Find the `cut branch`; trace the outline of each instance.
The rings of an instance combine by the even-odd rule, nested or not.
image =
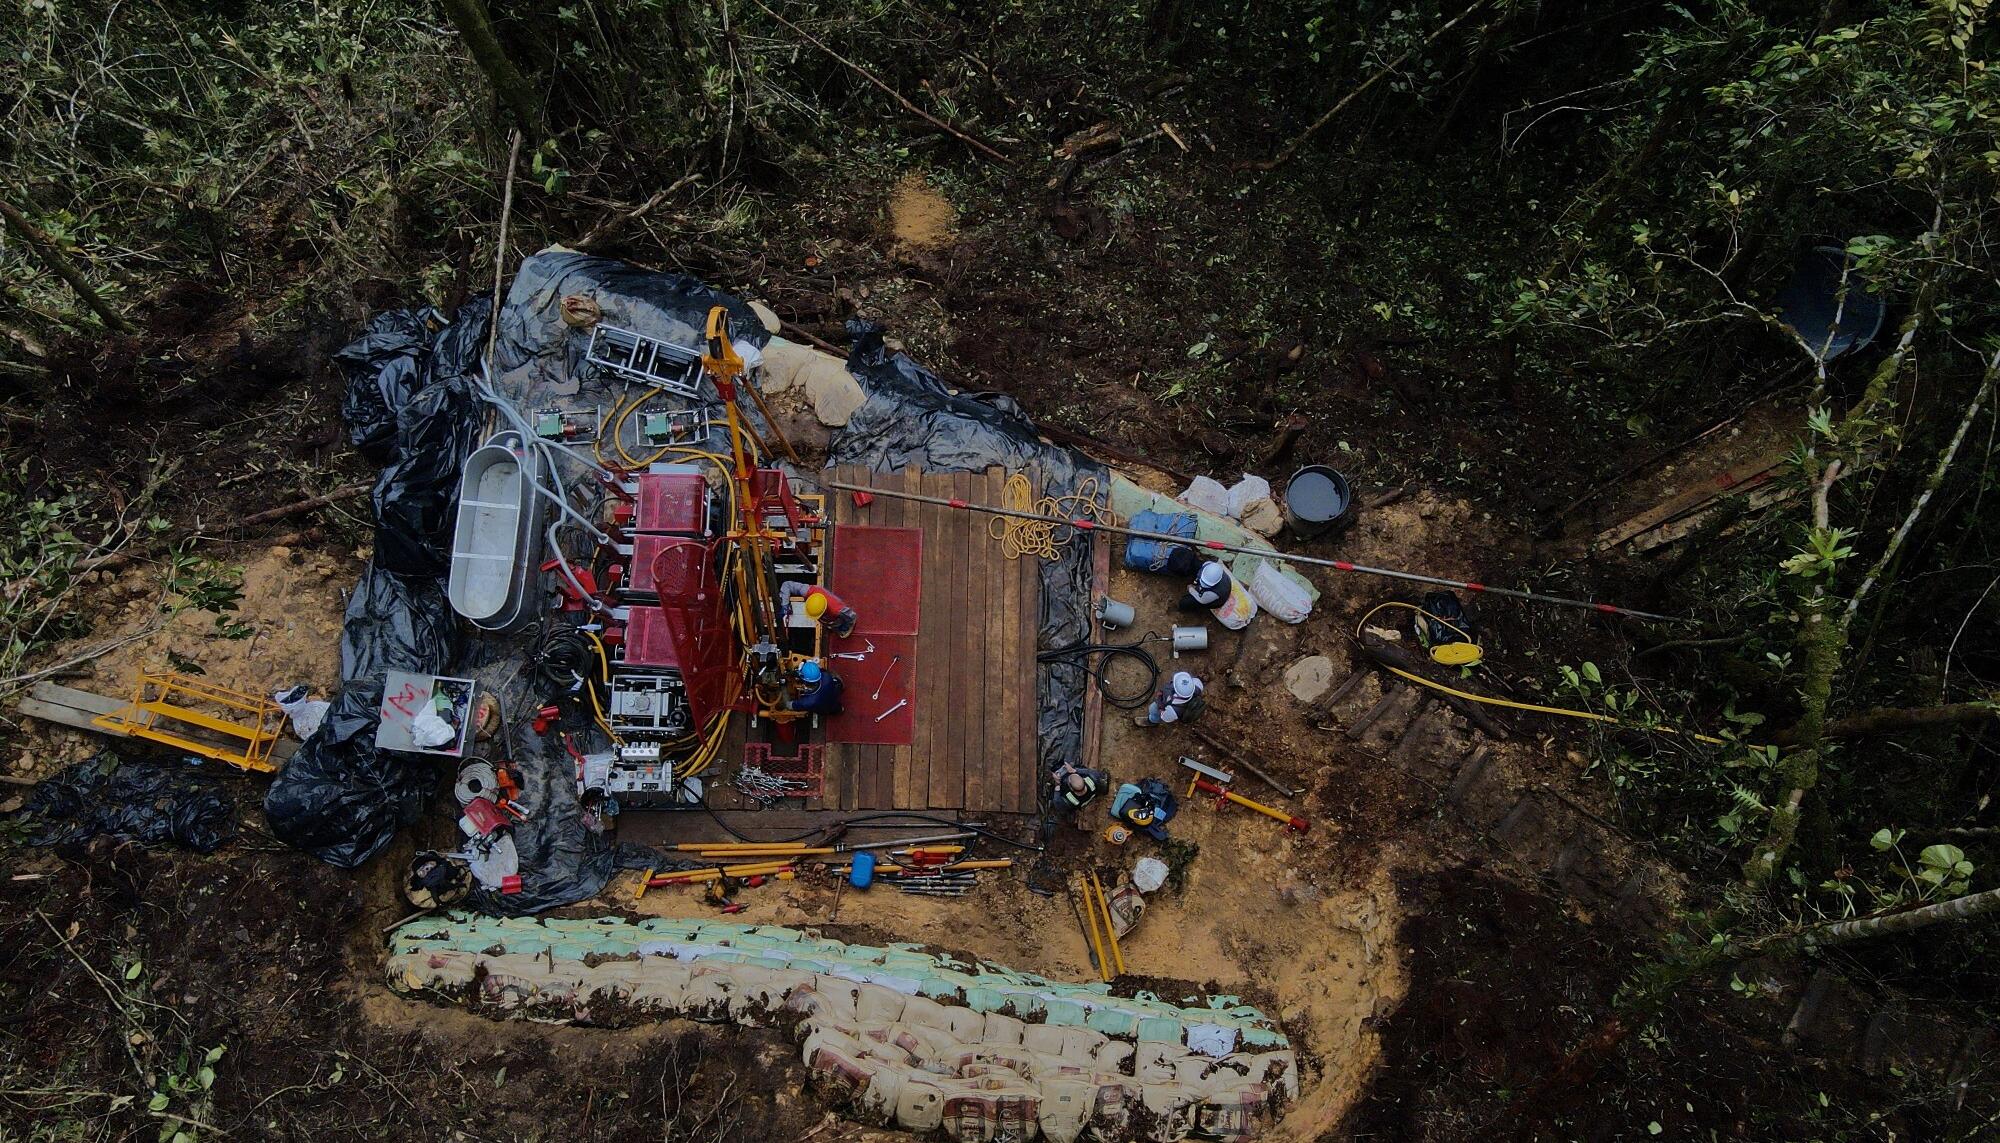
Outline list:
[[[18,210],[4,199],[0,199],[0,216],[42,263],[69,285],[83,303],[95,313],[109,330],[122,333],[131,332],[134,327],[118,310],[111,305],[73,262],[64,254],[56,240],[30,221]]]
[[[2000,701],[1991,700],[1918,708],[1877,708],[1830,722],[1822,731],[1823,738],[1853,738],[1904,730],[1936,727],[2000,718]],[[1799,741],[1799,730],[1795,727],[1776,732],[1768,739],[1773,745],[1789,745]]]
[[[1940,455],[1932,473],[1889,542],[1847,604],[1842,619],[1843,628],[1851,624],[1864,598],[1880,579],[1897,555],[1936,492],[1942,486],[1960,448],[1979,412],[1994,390],[1996,379],[2000,377],[2000,352],[1996,352],[1989,362],[1980,386],[1965,411],[1950,442]]]
[[[1943,902],[1884,915],[1823,923],[1792,932],[1761,938],[1731,951],[1742,957],[1780,955],[1865,939],[1904,934],[1944,922],[1972,920],[2000,912],[2000,889],[1994,889]]]
[[[594,227],[575,244],[576,249],[588,251],[632,224],[644,218],[655,208],[676,192],[700,179],[699,175],[687,175],[649,197],[645,202],[634,208],[606,220]]]
[[[1475,0],[1468,8],[1438,28],[1428,37],[1379,69],[1337,102],[1270,160],[1249,165],[1249,169],[1265,172],[1274,170],[1292,159],[1301,147],[1350,104],[1383,78],[1393,73],[1419,52],[1427,48],[1451,29],[1482,7],[1487,0]]]
[[[958,128],[918,107],[893,87],[807,31],[781,16],[759,0],[751,0],[761,11],[891,97],[899,106],[1003,167],[1011,162],[1005,154]]]

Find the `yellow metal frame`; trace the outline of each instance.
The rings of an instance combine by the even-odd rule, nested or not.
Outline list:
[[[161,743],[196,755],[260,773],[272,773],[278,768],[270,756],[285,722],[283,710],[262,696],[241,692],[174,672],[142,672],[131,703],[118,710],[92,719],[93,724],[106,730]],[[241,743],[241,747],[189,736],[191,728]],[[220,715],[193,707],[196,702],[222,711]]]

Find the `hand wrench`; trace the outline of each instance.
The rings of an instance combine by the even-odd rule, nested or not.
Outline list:
[[[878,723],[884,720],[902,708],[908,705],[909,700],[906,698],[900,700],[895,704],[878,715],[874,720]]]

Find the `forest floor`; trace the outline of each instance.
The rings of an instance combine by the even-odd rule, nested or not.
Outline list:
[[[769,301],[784,319],[833,342],[851,315],[883,320],[894,340],[957,385],[1012,394],[1043,424],[1087,433],[1154,465],[1153,482],[1331,462],[1371,492],[1409,484],[1409,495],[1313,550],[1462,578],[1639,592],[1637,607],[1655,602],[1644,575],[1557,561],[1537,541],[1559,507],[1619,460],[1593,410],[1521,389],[1471,341],[1455,355],[1418,354],[1353,319],[1440,266],[1408,256],[1411,243],[1440,241],[1459,220],[1421,217],[1379,194],[1355,216],[1333,220],[1279,187],[1239,203],[1223,163],[1160,143],[1091,168],[1059,193],[1025,179],[1012,190],[920,169],[823,186],[769,211],[758,249],[682,253],[685,267]],[[1481,1138],[1537,1134],[1559,1112],[1574,1138],[1634,1138],[1703,1126],[1724,1137],[1777,1138],[1755,1115],[1771,1068],[1789,1069],[1805,1092],[1841,1062],[1770,1057],[1770,1015],[1729,996],[1691,990],[1600,1087],[1524,1112],[1510,1102],[1606,1017],[1652,933],[1621,908],[1575,899],[1525,857],[1442,808],[1450,781],[1412,776],[1394,743],[1318,729],[1279,677],[1311,653],[1347,662],[1347,632],[1386,585],[1320,573],[1324,598],[1302,627],[1260,620],[1242,660],[1249,687],[1215,687],[1207,726],[1297,783],[1314,832],[1295,840],[1266,821],[1190,805],[1174,831],[1202,846],[1186,891],[1161,900],[1128,947],[1138,971],[1238,992],[1271,1006],[1307,1050],[1311,1085],[1283,1131],[1290,1137]],[[116,1100],[140,1060],[176,1067],[225,1042],[212,1089],[166,1109],[248,1138],[855,1138],[882,1134],[827,1120],[805,1091],[796,1052],[769,1035],[672,1024],[620,1033],[489,1022],[392,998],[380,981],[381,931],[406,911],[393,886],[408,843],[351,876],[287,851],[254,831],[215,857],[111,847],[9,854],[16,878],[0,883],[0,1037],[7,1055],[48,1080],[40,1117],[86,1139],[145,1110]],[[352,298],[283,342],[252,337],[259,302],[190,283],[158,306],[146,334],[105,347],[44,413],[34,475],[46,487],[135,488],[175,465],[151,509],[245,569],[232,631],[193,611],[90,665],[78,686],[115,692],[135,667],[172,652],[245,689],[335,682],[341,597],[370,541],[364,501],[248,534],[231,521],[366,477],[338,430],[339,383],[325,355],[354,331]],[[1067,977],[1086,972],[1078,928],[1062,907],[1006,882],[989,895],[945,907],[881,894],[832,912],[826,889],[805,886],[752,896],[749,919],[812,922],[880,940],[917,940]],[[1627,634],[1584,614],[1493,607],[1482,617],[1502,675],[1525,687]],[[1615,817],[1567,729],[1520,722],[1489,765],[1515,789],[1542,786]],[[93,626],[49,662],[154,624],[157,563],[96,574],[80,607]],[[83,735],[23,725],[0,753],[17,777],[41,776],[97,747]],[[1164,775],[1177,751],[1107,712],[1107,757]],[[1644,843],[1609,830],[1572,858],[1616,881],[1651,862]],[[1471,745],[1465,725],[1449,718],[1417,751],[1455,758]],[[1308,422],[1289,458],[1263,461],[1271,435],[1294,414]],[[1118,590],[1163,609],[1168,586],[1125,579]],[[255,827],[261,782],[241,783],[240,814]],[[1677,878],[1663,869],[1646,894],[1671,905]],[[1373,679],[1342,708],[1350,718],[1382,692]],[[1846,1102],[1863,1082],[1843,1073],[1822,1083]],[[1421,201],[1427,177],[1413,168],[1397,193]],[[1453,291],[1433,280],[1416,292],[1443,309]],[[696,907],[664,893],[645,902],[652,911]],[[1698,426],[1714,411],[1691,404],[1678,427]]]

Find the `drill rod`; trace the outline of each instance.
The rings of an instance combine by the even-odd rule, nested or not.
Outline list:
[[[1218,540],[1191,540],[1185,537],[1134,529],[1083,518],[1065,519],[1034,512],[974,503],[958,498],[944,498],[845,482],[828,480],[822,482],[826,487],[881,495],[962,510],[968,510],[1073,528],[1085,532],[1097,531],[1314,566],[1343,571],[1464,590],[1476,594],[1492,594],[1544,604],[1593,610],[1598,612],[1669,623],[1696,624],[1697,620],[1648,612],[1595,601],[1571,598],[1468,581],[1459,581],[1395,569],[1368,566],[1345,561],[1287,553],[1269,549],[1228,544]]]

